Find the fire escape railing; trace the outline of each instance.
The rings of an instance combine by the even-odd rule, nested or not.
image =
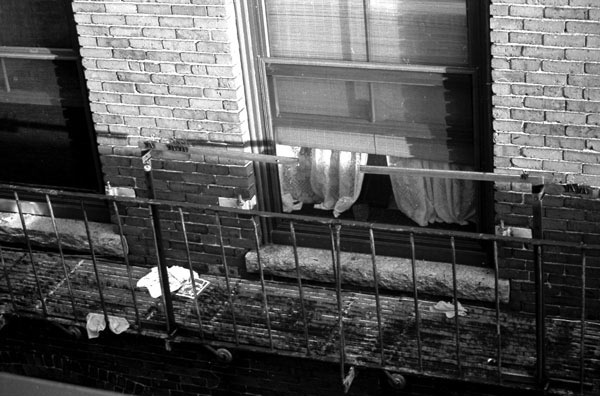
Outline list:
[[[194,270],[184,211],[192,209],[206,211],[212,214],[219,244],[233,331],[233,346],[244,347],[240,339],[233,299],[233,288],[223,231],[222,216],[239,216],[251,220],[253,241],[257,256],[262,307],[268,342],[268,350],[275,350],[264,270],[260,255],[261,241],[259,226],[261,219],[277,219],[288,221],[294,259],[302,325],[302,336],[305,346],[305,356],[312,356],[311,345],[309,340],[308,309],[305,305],[305,288],[300,272],[300,264],[295,226],[299,223],[319,224],[328,227],[336,298],[340,375],[344,390],[348,390],[356,373],[354,366],[347,363],[344,324],[342,264],[341,255],[341,230],[346,227],[361,228],[368,230],[373,278],[373,290],[378,331],[380,368],[386,368],[383,329],[383,315],[380,298],[375,232],[382,231],[408,235],[411,253],[412,291],[416,331],[418,367],[411,371],[423,375],[436,375],[425,371],[423,362],[421,316],[419,297],[415,235],[448,237],[452,256],[452,280],[456,365],[456,378],[463,378],[461,355],[461,333],[457,285],[456,238],[490,242],[493,246],[494,302],[497,346],[495,363],[498,383],[503,384],[502,336],[500,323],[501,307],[499,292],[499,243],[518,243],[533,247],[536,305],[535,325],[536,353],[535,380],[540,388],[547,388],[549,380],[546,367],[545,324],[543,272],[544,266],[542,248],[549,245],[578,249],[581,253],[581,294],[579,391],[583,396],[585,379],[586,289],[586,250],[600,250],[600,246],[542,240],[542,212],[543,180],[535,178],[467,172],[383,169],[365,166],[363,172],[412,172],[422,176],[464,178],[472,180],[502,180],[533,184],[533,239],[497,235],[369,223],[286,214],[153,199],[151,156],[145,159],[147,181],[150,188],[150,198],[137,198],[78,193],[0,184],[0,190],[12,191],[19,216],[43,317],[53,318],[45,305],[46,298],[39,277],[30,237],[18,193],[39,194],[48,207],[72,310],[72,321],[82,323],[75,310],[75,300],[60,235],[52,208],[52,198],[58,197],[80,200],[89,246],[89,256],[92,262],[103,316],[108,324],[109,315],[102,289],[98,263],[83,200],[99,200],[107,203],[114,215],[114,221],[121,239],[123,250],[127,250],[126,237],[118,205],[134,204],[147,209],[152,228],[152,235],[159,271],[165,317],[165,333],[168,340],[175,339],[180,326],[175,316],[167,272],[168,262],[164,252],[160,209],[166,209],[177,214],[184,241],[186,259],[195,295]],[[0,257],[6,286],[14,312],[25,316],[27,310],[20,306],[11,277],[10,266],[5,262],[4,247],[0,247]],[[125,265],[134,308],[137,332],[143,332],[145,322],[138,305],[132,271],[133,267],[126,253],[122,261]],[[227,359],[231,356],[223,349],[214,350],[205,334],[198,298],[194,300],[200,342],[219,357]],[[397,381],[403,381],[391,375]]]

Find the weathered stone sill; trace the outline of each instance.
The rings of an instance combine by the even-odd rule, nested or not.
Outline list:
[[[111,224],[89,222],[89,228],[95,254],[114,257],[123,257],[124,254],[120,236],[115,233]],[[60,235],[62,249],[72,251],[89,253],[89,243],[84,221],[56,218],[56,225]],[[57,239],[52,222],[50,217],[26,214],[24,216],[26,228],[32,246],[57,250]],[[22,244],[26,243],[19,214],[15,213],[0,213],[0,241],[7,243]]]
[[[493,269],[461,265],[456,265],[457,295],[459,299],[491,302],[495,301],[495,282]],[[453,277],[451,264],[446,263],[418,260],[416,264],[417,287],[419,293],[443,297],[453,297]],[[407,258],[378,256],[376,260],[380,288],[397,291],[413,292],[413,284],[411,260]],[[335,282],[331,252],[328,250],[299,247],[298,252],[301,279],[325,282]],[[342,283],[366,287],[372,287],[374,283],[372,259],[370,254],[341,252]],[[296,266],[292,247],[283,245],[266,245],[259,250],[264,273],[276,276],[296,278]],[[502,303],[508,303],[510,291],[509,280],[499,278],[498,287],[499,298]],[[251,251],[246,254],[246,268],[248,272],[255,273],[259,271],[256,251]]]

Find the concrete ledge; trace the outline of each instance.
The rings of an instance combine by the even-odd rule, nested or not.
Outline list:
[[[495,302],[495,288],[494,273],[492,269],[462,265],[456,265],[458,299]],[[418,291],[421,293],[452,298],[452,266],[448,263],[435,262],[419,260],[416,265]],[[411,260],[406,258],[382,256],[377,256],[377,266],[380,288],[398,291],[412,292],[413,284]],[[298,248],[300,274],[303,279],[326,282],[334,282],[331,252],[327,250],[308,248]],[[264,273],[278,276],[296,278],[296,268],[292,246],[283,245],[266,245],[259,250]],[[371,254],[341,252],[342,278],[344,283],[360,286],[372,287],[374,283]],[[256,251],[250,251],[245,255],[247,272],[255,273],[259,271]],[[510,290],[509,280],[499,278],[499,298],[502,303],[508,303]]]
[[[121,240],[119,235],[113,231],[113,226],[109,224],[93,222],[89,222],[90,233],[94,247],[94,252],[99,255],[119,257],[124,256]],[[63,250],[70,250],[89,253],[89,244],[84,222],[79,220],[57,218],[56,221],[61,240]],[[32,246],[57,249],[57,240],[52,223],[51,218],[45,216],[29,215],[24,215],[26,227]],[[26,240],[23,233],[20,217],[17,213],[0,213],[0,240],[7,243],[25,244]]]

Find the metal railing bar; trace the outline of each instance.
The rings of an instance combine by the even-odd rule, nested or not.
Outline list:
[[[19,311],[19,310],[16,304],[16,301],[13,290],[9,275],[8,266],[5,261],[2,247],[0,247],[0,259],[3,269],[4,275],[9,293],[13,309],[18,315]]]
[[[83,201],[80,202],[81,210],[83,215],[85,228],[88,241],[88,245],[90,252],[95,276],[98,288],[98,292],[101,306],[106,324],[108,327],[110,323],[103,293],[101,281],[98,269],[94,246],[91,235],[87,213]]]
[[[544,184],[544,178],[540,177],[521,175],[513,175],[499,174],[488,172],[464,171],[433,169],[407,168],[403,167],[389,167],[381,166],[361,165],[359,169],[362,173],[389,175],[401,174],[404,175],[430,177],[435,178],[454,179],[480,181],[525,183],[534,184]]]
[[[162,292],[161,296],[165,311],[166,331],[168,336],[171,336],[176,331],[174,314],[172,305],[171,294],[168,270],[166,264],[163,249],[162,251],[163,246],[159,221],[156,216],[158,215],[158,208],[151,205],[149,208],[149,218],[152,225],[152,231],[153,241],[157,263],[158,274]]]
[[[303,325],[304,335],[306,346],[307,352],[307,356],[310,356],[310,348],[308,326],[305,305],[304,298],[304,294],[301,277],[299,261],[297,243],[296,235],[294,226],[293,222],[290,222],[290,233],[291,237],[294,256],[295,264],[299,295]]]
[[[47,308],[46,304],[39,279],[38,273],[33,255],[33,251],[31,245],[31,241],[28,233],[26,224],[23,212],[21,203],[18,195],[16,191],[14,191],[14,195],[21,223],[22,229],[25,239],[27,248],[31,263],[32,269],[38,292],[43,312],[45,317],[48,316]]]
[[[217,230],[221,251],[221,255],[223,263],[228,298],[228,302],[230,309],[232,317],[232,323],[234,334],[235,346],[239,345],[239,338],[236,318],[235,309],[233,303],[233,299],[229,271],[226,254],[223,235],[221,227],[222,227],[219,213],[215,211],[215,221],[217,226]]]
[[[274,348],[270,317],[269,311],[268,298],[265,285],[264,271],[260,254],[260,238],[257,223],[254,217],[252,217],[252,221],[254,234],[254,238],[258,265],[260,277],[261,289],[263,302],[263,306],[265,314],[265,321],[267,329],[269,340],[269,344],[271,351]]]
[[[203,146],[205,147],[197,146],[193,147],[187,146],[182,146],[184,151],[170,149],[168,144],[150,141],[145,142],[140,142],[140,147],[149,148],[155,151],[168,151],[171,153],[181,153],[182,156],[186,156],[190,154],[207,155],[213,155],[225,158],[244,160],[268,163],[285,164],[289,164],[293,165],[298,163],[298,158],[265,154],[261,154],[237,150],[228,150],[221,148]]]
[[[494,277],[494,286],[495,308],[496,333],[497,353],[496,359],[497,367],[498,383],[502,385],[502,344],[500,318],[500,309],[499,286],[499,269],[498,246],[497,241],[494,241],[493,246]]]
[[[0,58],[0,64],[2,68],[3,79],[4,81],[6,92],[11,92],[11,88],[9,79],[8,75],[4,58]]]
[[[546,349],[545,310],[545,303],[543,275],[544,265],[542,244],[533,246],[534,275],[535,295],[535,325],[536,347],[536,379],[539,385],[543,390],[548,384],[548,379],[546,365]],[[531,185],[532,209],[532,237],[542,239],[543,237],[543,205],[542,201],[544,193],[544,185]],[[558,244],[552,244],[558,247]]]
[[[452,258],[452,281],[453,287],[454,319],[455,325],[456,347],[456,362],[457,366],[458,376],[462,378],[462,370],[461,355],[460,340],[459,317],[457,290],[456,258],[456,253],[455,240],[453,236],[450,239]]]
[[[584,395],[585,367],[585,343],[586,321],[586,253],[585,249],[582,249],[582,267],[581,265],[582,272],[581,279],[582,285],[581,298],[581,302],[580,345],[580,394]]]
[[[222,207],[215,205],[207,205],[184,202],[143,198],[124,197],[54,190],[11,185],[0,184],[0,189],[11,189],[19,191],[46,194],[53,196],[72,197],[80,199],[96,199],[102,201],[147,205],[155,205],[169,207],[178,207],[227,213],[257,216],[267,219],[271,218],[301,222],[311,222],[322,225],[335,225],[339,224],[345,227],[366,229],[371,228],[375,231],[385,231],[403,233],[407,234],[412,232],[416,235],[439,236],[447,237],[452,235],[458,238],[486,241],[496,241],[528,244],[534,246],[551,245],[555,247],[559,247],[594,250],[600,250],[600,244],[583,244],[576,242],[552,241],[535,238],[526,238],[450,230],[446,230],[377,223],[372,223],[349,220],[333,219],[321,217],[282,213],[266,212],[262,211]]]
[[[52,48],[32,47],[3,46],[0,46],[0,58],[15,59],[47,60],[77,60],[77,57],[75,53],[72,49]]]
[[[411,259],[411,264],[413,283],[413,295],[414,301],[415,319],[415,323],[417,346],[419,369],[420,373],[424,371],[423,365],[422,350],[422,346],[420,326],[420,316],[418,294],[417,272],[416,267],[416,249],[415,245],[414,234],[410,233]]]
[[[123,259],[127,269],[129,286],[131,291],[132,301],[134,305],[134,309],[136,320],[137,332],[141,334],[142,328],[138,306],[133,279],[131,267],[128,256],[127,246],[121,219],[118,208],[116,202],[113,201],[113,208],[115,215],[116,220],[122,247],[124,254]]]
[[[48,207],[53,229],[57,239],[57,246],[58,248],[65,279],[67,286],[70,299],[72,307],[73,315],[73,319],[77,322],[77,317],[75,301],[69,276],[62,247],[62,243],[60,233],[59,233],[56,221],[52,204],[49,196],[45,195],[46,200]]]
[[[377,266],[376,261],[376,255],[374,233],[371,228],[369,231],[369,237],[371,254],[372,268],[373,273],[374,285],[376,308],[378,331],[380,347],[380,358],[382,367],[385,366],[385,360],[384,343],[382,323],[381,307],[380,303],[379,286],[379,279]]]
[[[338,322],[339,344],[341,379],[343,384],[345,377],[345,360],[346,356],[345,351],[345,340],[343,320],[343,310],[342,281],[341,252],[341,225],[335,225],[335,244],[336,282],[336,294],[337,304]]]
[[[198,302],[198,296],[195,281],[194,273],[192,263],[191,255],[185,222],[184,214],[181,208],[178,208],[184,241],[186,251],[186,255],[188,267],[189,270],[192,288],[194,299],[193,297],[197,317],[199,330],[202,341],[204,341],[205,337],[202,323],[201,314]]]

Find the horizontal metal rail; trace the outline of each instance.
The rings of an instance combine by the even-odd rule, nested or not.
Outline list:
[[[73,61],[79,59],[73,50],[69,49],[44,48],[38,47],[22,47],[0,46],[0,58],[11,59],[42,60],[60,60]]]
[[[376,231],[386,231],[410,236],[412,284],[413,290],[417,368],[407,371],[424,375],[432,373],[425,366],[424,328],[423,309],[420,305],[415,235],[443,236],[449,240],[451,255],[453,315],[452,326],[456,372],[456,378],[464,378],[468,345],[464,344],[463,321],[459,316],[456,247],[455,241],[459,238],[493,242],[494,248],[493,261],[495,325],[495,370],[498,384],[503,384],[505,372],[502,350],[501,315],[498,280],[499,276],[498,250],[503,243],[511,244],[520,243],[540,249],[532,249],[532,259],[536,261],[536,279],[540,276],[543,265],[541,247],[547,246],[575,248],[582,252],[582,309],[579,339],[580,347],[579,376],[581,395],[586,381],[585,355],[586,331],[585,279],[586,251],[600,249],[600,245],[552,241],[536,238],[531,239],[506,236],[380,224],[222,207],[153,199],[118,197],[6,185],[0,185],[0,189],[13,191],[19,212],[35,286],[44,316],[54,317],[45,304],[49,295],[39,278],[40,267],[35,260],[25,219],[20,207],[19,192],[40,194],[52,211],[51,197],[106,201],[112,204],[120,237],[125,241],[125,233],[118,205],[137,206],[151,211],[149,227],[155,245],[149,256],[163,250],[162,244],[166,242],[156,236],[167,231],[157,215],[159,210],[176,214],[174,222],[180,226],[179,231],[184,233],[185,260],[190,276],[194,281],[195,262],[191,255],[188,223],[183,211],[203,211],[213,229],[214,243],[220,252],[219,272],[224,275],[226,289],[223,314],[230,314],[233,342],[238,347],[254,347],[244,337],[241,322],[244,307],[236,295],[237,288],[230,276],[230,237],[226,232],[232,218],[246,220],[248,246],[256,250],[260,287],[256,295],[264,321],[255,325],[265,330],[264,339],[268,341],[268,351],[278,352],[279,310],[267,282],[261,250],[260,219],[276,218],[290,221],[290,233],[294,256],[294,267],[300,305],[297,314],[298,327],[305,356],[314,356],[316,349],[310,345],[315,342],[309,324],[311,314],[305,304],[307,299],[301,275],[295,226],[300,223],[324,224],[330,230],[332,266],[334,285],[330,287],[337,300],[336,306],[329,314],[336,322],[332,337],[336,343],[342,381],[347,383],[346,368],[354,373],[348,354],[347,333],[350,327],[345,325],[351,318],[349,311],[351,303],[343,283],[345,267],[341,254],[342,239],[340,229],[345,228],[360,228],[369,231],[373,289],[369,291],[374,297],[375,337],[377,341],[374,351],[378,356],[379,364],[374,366],[384,369],[390,366],[384,342],[386,329],[390,324],[389,313],[382,305],[380,291],[379,264],[376,252]],[[81,204],[97,292],[102,313],[106,321],[110,320],[109,303],[106,290],[107,275],[100,272],[84,204]],[[160,279],[163,298],[161,318],[166,321],[167,337],[171,337],[182,324],[167,296],[171,294],[166,271]],[[19,312],[22,307],[0,246],[0,259],[11,303]],[[537,348],[536,379],[540,382],[548,380],[545,376],[544,344],[540,343]],[[211,339],[205,333],[202,310],[197,299],[194,303],[200,343]],[[83,320],[76,311],[72,288],[68,273],[65,277],[73,312],[69,319],[77,321]],[[142,321],[135,293],[131,289],[137,329],[141,333]],[[543,315],[537,319],[536,335],[538,342],[545,337],[544,328],[539,325],[546,319]],[[127,258],[123,261],[127,270],[129,288],[133,289],[132,272]],[[169,264],[163,256],[156,259],[163,272]],[[62,257],[62,239],[54,223],[59,250]],[[536,306],[545,304],[539,288]],[[63,273],[67,272],[63,258]]]

